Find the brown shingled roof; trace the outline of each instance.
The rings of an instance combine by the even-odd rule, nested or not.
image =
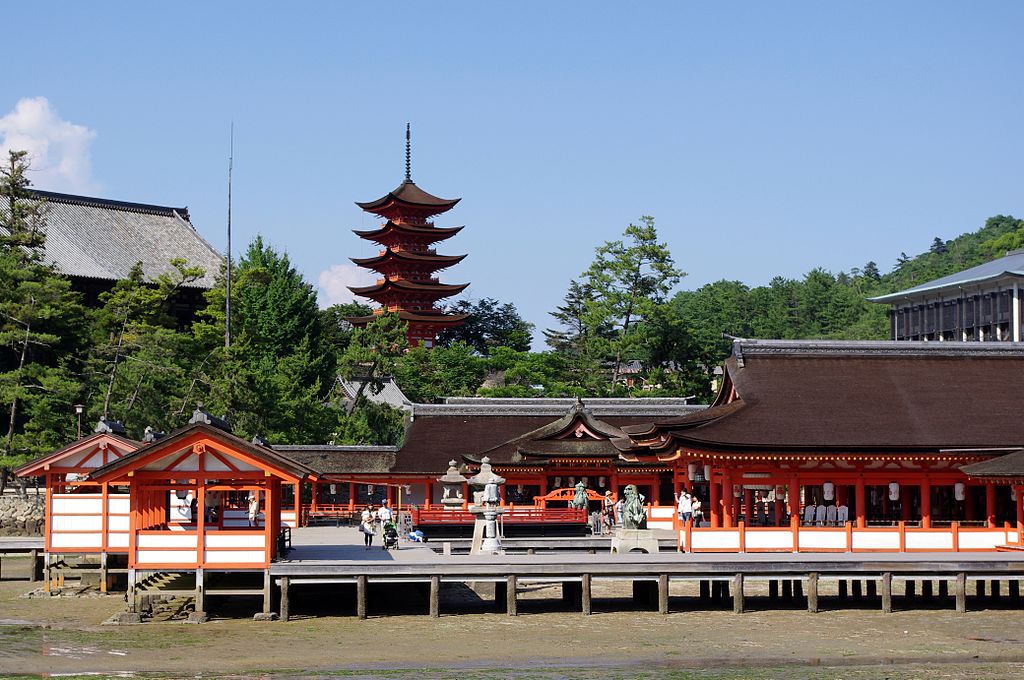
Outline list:
[[[1024,433],[1019,424],[1023,405],[1020,388],[1024,367],[1024,348],[1007,343],[894,343],[738,341],[725,369],[738,398],[728,405],[720,402],[702,414],[628,430],[637,449],[646,439],[655,450],[683,446],[697,449],[827,451],[935,451],[946,448],[988,448],[1017,447],[1024,444]]]

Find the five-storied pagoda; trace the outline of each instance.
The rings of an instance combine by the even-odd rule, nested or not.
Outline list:
[[[407,123],[406,138],[406,166],[405,179],[399,187],[377,200],[356,204],[365,211],[378,215],[387,221],[379,228],[367,231],[353,230],[360,237],[380,244],[383,248],[376,256],[365,258],[350,258],[355,264],[378,272],[380,276],[372,286],[348,287],[356,295],[372,299],[381,305],[372,316],[348,318],[355,326],[362,326],[386,311],[399,313],[401,319],[408,322],[408,338],[411,345],[433,346],[440,330],[462,324],[468,314],[446,314],[436,306],[438,300],[458,294],[470,284],[441,284],[436,276],[437,272],[461,261],[466,255],[438,255],[432,245],[456,235],[463,227],[438,228],[433,225],[432,218],[453,208],[462,199],[442,199],[423,191],[411,180],[410,145],[410,131]]]

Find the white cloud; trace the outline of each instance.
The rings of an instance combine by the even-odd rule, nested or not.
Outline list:
[[[45,97],[19,99],[12,111],[0,119],[0,152],[5,163],[8,150],[24,150],[29,152],[31,163],[29,178],[36,189],[86,194],[98,192],[98,185],[91,177],[90,146],[96,134],[93,130],[61,119]]]
[[[331,305],[356,301],[368,303],[367,299],[355,297],[346,286],[363,286],[373,284],[377,277],[373,273],[354,265],[348,264],[336,264],[319,274],[318,281],[319,286],[318,297],[321,306],[326,307]]]

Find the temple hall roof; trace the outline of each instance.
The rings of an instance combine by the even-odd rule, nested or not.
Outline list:
[[[999,279],[1024,277],[1024,249],[1009,251],[1005,256],[977,266],[900,291],[885,295],[869,298],[869,301],[888,304],[900,302],[906,299],[945,289],[958,289],[964,286],[975,286]]]
[[[678,446],[698,450],[790,451],[812,453],[865,451],[936,452],[944,449],[1019,447],[1024,443],[1024,431],[1019,427],[1020,377],[1024,372],[1024,349],[1013,343],[966,343],[737,340],[727,364],[721,395],[707,412],[625,428],[630,439],[616,442],[622,450],[667,450]]]
[[[189,265],[204,268],[205,275],[188,286],[211,289],[224,259],[195,229],[190,220],[187,208],[166,207],[42,191],[34,191],[35,195],[47,201],[45,260],[67,276],[108,280],[126,279],[133,265],[140,261],[147,278],[174,271],[169,262],[173,258],[185,258]]]
[[[973,478],[984,478],[988,477],[1005,478],[1024,478],[1024,449],[1018,449],[1013,451],[1002,453],[990,459],[961,467],[961,471]]]

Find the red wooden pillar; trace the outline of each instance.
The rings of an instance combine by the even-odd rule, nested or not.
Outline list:
[[[859,476],[856,481],[855,492],[855,500],[856,524],[857,528],[866,528],[866,504],[865,483],[863,477]]]
[[[713,480],[713,476],[708,480],[709,484],[710,497],[709,502],[710,522],[711,528],[717,528],[721,527],[721,518],[722,514],[721,503],[721,487],[719,483]]]
[[[931,487],[929,478],[925,477],[920,484],[921,501],[920,505],[921,509],[921,522],[922,528],[931,528]],[[905,508],[910,504],[904,503]]]
[[[722,485],[722,505],[723,509],[722,526],[725,528],[732,528],[734,515],[733,509],[734,507],[734,500],[731,470],[727,468],[723,470]]]
[[[428,510],[431,508],[432,498],[432,484],[429,480],[424,483],[425,490],[424,491],[424,508]]]
[[[985,485],[986,499],[986,520],[989,528],[995,528],[996,524],[996,494],[995,486],[990,483]]]
[[[1018,485],[1014,487],[1016,498],[1015,504],[1017,528],[1018,532],[1024,529],[1024,487]]]
[[[799,522],[800,512],[800,487],[797,477],[794,476],[790,478],[788,489],[788,495],[787,497],[789,508],[790,517],[796,517]]]
[[[784,513],[783,502],[779,496],[778,490],[779,488],[777,484],[775,489],[774,514],[774,526],[779,527],[783,525],[783,515]]]
[[[355,510],[355,507],[357,495],[357,485],[353,482],[349,482],[349,511],[351,512]]]
[[[743,507],[742,512],[747,526],[752,525],[753,513],[753,491],[749,489],[744,489],[742,498],[743,502]]]

